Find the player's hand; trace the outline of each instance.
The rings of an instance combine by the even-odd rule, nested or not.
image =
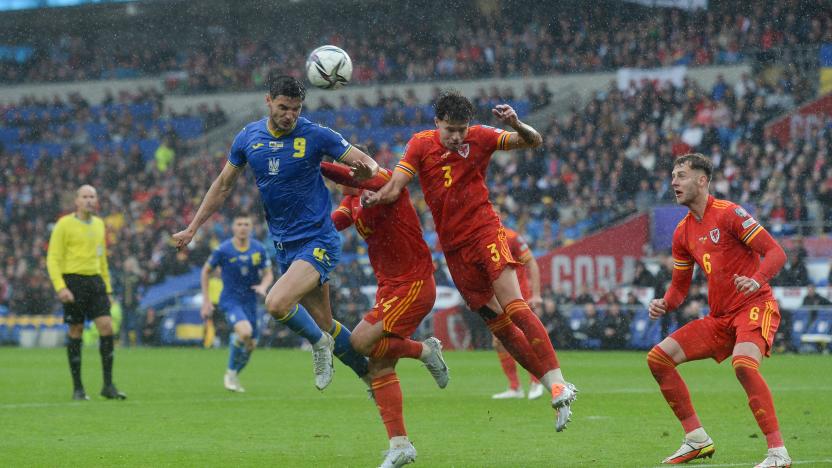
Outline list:
[[[648,313],[650,318],[654,320],[659,318],[667,312],[667,302],[663,299],[654,299],[649,303],[648,308]]]
[[[376,205],[380,203],[381,199],[380,195],[376,192],[367,190],[363,191],[361,196],[360,201],[362,207],[371,207]]]
[[[733,277],[734,283],[737,291],[745,295],[748,295],[753,293],[760,289],[761,285],[755,280],[751,278],[734,274]]]
[[[378,164],[374,163],[372,164],[368,164],[363,161],[357,161],[352,167],[350,174],[355,180],[361,181],[369,179],[373,177],[377,174],[378,170]]]
[[[208,300],[204,300],[201,307],[200,311],[200,315],[203,320],[207,320],[211,318],[213,314],[214,309],[214,305]]]
[[[514,127],[518,121],[518,117],[516,111],[510,106],[506,104],[500,104],[495,106],[492,110],[492,114],[502,123],[509,126]]]
[[[64,288],[57,292],[57,294],[60,301],[60,302],[65,303],[70,303],[75,301],[74,295],[73,294],[68,288]]]
[[[532,295],[527,301],[528,304],[531,309],[537,313],[540,309],[543,301],[541,296],[539,295]]]
[[[174,241],[176,249],[180,250],[188,245],[191,241],[195,235],[195,231],[191,230],[190,228],[186,228],[186,229],[176,233],[172,237]]]
[[[252,291],[253,290],[258,294],[264,297],[268,294],[269,289],[269,285],[259,284],[251,287]]]

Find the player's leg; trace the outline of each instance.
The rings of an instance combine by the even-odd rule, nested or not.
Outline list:
[[[289,325],[292,330],[310,330],[314,324],[317,328],[322,324],[328,329],[332,323],[331,311],[318,307],[311,309],[305,314],[300,312],[299,302],[311,293],[321,295],[321,273],[312,264],[305,260],[299,259],[294,261],[285,269],[283,274],[272,287],[266,297],[265,303],[267,312],[277,320]],[[332,377],[332,350],[335,342],[328,333],[322,332],[319,339],[311,343],[313,350],[313,366],[316,387],[321,390],[330,384]]]
[[[493,395],[492,399],[500,399],[523,398],[525,396],[518,379],[516,362],[509,352],[505,349],[497,338],[493,336],[493,345],[498,357],[503,372],[509,382],[509,386],[508,390]]]
[[[81,377],[81,366],[82,338],[84,326],[82,315],[80,323],[76,323],[73,318],[71,313],[68,311],[70,304],[64,304],[65,321],[68,325],[67,352],[69,366],[73,383],[73,400],[89,400],[84,388]]]
[[[659,385],[662,394],[682,426],[685,433],[685,440],[678,450],[664,459],[663,463],[674,464],[685,463],[694,459],[714,456],[714,444],[703,428],[692,404],[687,386],[676,368],[679,363],[718,356],[722,354],[720,341],[713,338],[717,332],[718,326],[714,320],[709,317],[690,322],[653,347],[647,356],[648,367]]]
[[[408,438],[403,417],[403,398],[399,380],[395,370],[398,358],[378,357],[371,357],[369,361],[369,375],[371,379],[371,389],[373,397],[384,425],[387,431],[389,442],[389,449],[385,454],[385,458],[381,466],[400,466],[415,461],[416,451]]]
[[[92,294],[90,294],[88,317],[93,321],[99,333],[99,349],[101,358],[103,378],[102,396],[109,399],[126,399],[126,395],[118,390],[114,384],[112,377],[114,361],[114,334],[110,309],[111,304],[106,293],[106,287],[101,277],[95,277],[91,283]]]
[[[758,370],[764,356],[769,355],[774,336],[779,325],[780,316],[774,299],[756,304],[739,314],[735,319],[737,342],[732,351],[732,364],[737,378],[746,392],[750,409],[760,429],[766,438],[768,449],[767,458],[758,467],[765,468],[791,465],[791,460],[786,449],[781,435],[771,392],[766,382]]]
[[[224,376],[224,387],[228,390],[236,392],[245,392],[239,381],[239,374],[247,364],[255,345],[253,338],[254,333],[254,329],[248,315],[244,313],[243,307],[238,305],[228,307],[227,318],[229,324],[232,324],[234,332],[232,335],[229,346],[229,357],[228,366]]]
[[[342,363],[353,370],[357,376],[369,382],[367,375],[367,358],[355,351],[350,343],[351,330],[332,317],[329,290],[329,283],[311,291],[301,299],[301,304],[315,317],[330,317],[328,328],[323,328],[325,323],[318,321],[323,330],[328,330],[328,334],[333,340],[333,353]]]

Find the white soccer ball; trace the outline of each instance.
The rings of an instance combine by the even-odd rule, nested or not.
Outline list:
[[[331,45],[327,45],[316,48],[309,54],[306,64],[306,71],[309,82],[316,87],[324,89],[336,89],[341,87],[348,83],[351,78],[353,69],[351,59],[345,51],[338,47]]]

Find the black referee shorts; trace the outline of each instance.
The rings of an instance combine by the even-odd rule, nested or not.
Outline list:
[[[74,302],[64,303],[64,322],[68,324],[82,324],[87,320],[93,320],[99,317],[110,315],[110,302],[106,290],[106,286],[101,276],[97,275],[93,276],[70,274],[65,274],[63,277],[68,288],[74,296]]]

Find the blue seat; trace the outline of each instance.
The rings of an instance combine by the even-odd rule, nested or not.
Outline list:
[[[808,310],[802,309],[793,310],[791,317],[791,343],[794,349],[799,349],[801,345],[801,339],[803,334],[806,333],[809,326],[810,315]]]
[[[832,334],[832,310],[825,310],[821,311],[818,311],[817,316],[808,329],[806,333],[811,334]]]
[[[652,323],[646,309],[638,309],[635,312],[630,325],[630,332],[629,347],[637,349],[648,349],[652,346],[649,342],[648,335],[649,330]]]

